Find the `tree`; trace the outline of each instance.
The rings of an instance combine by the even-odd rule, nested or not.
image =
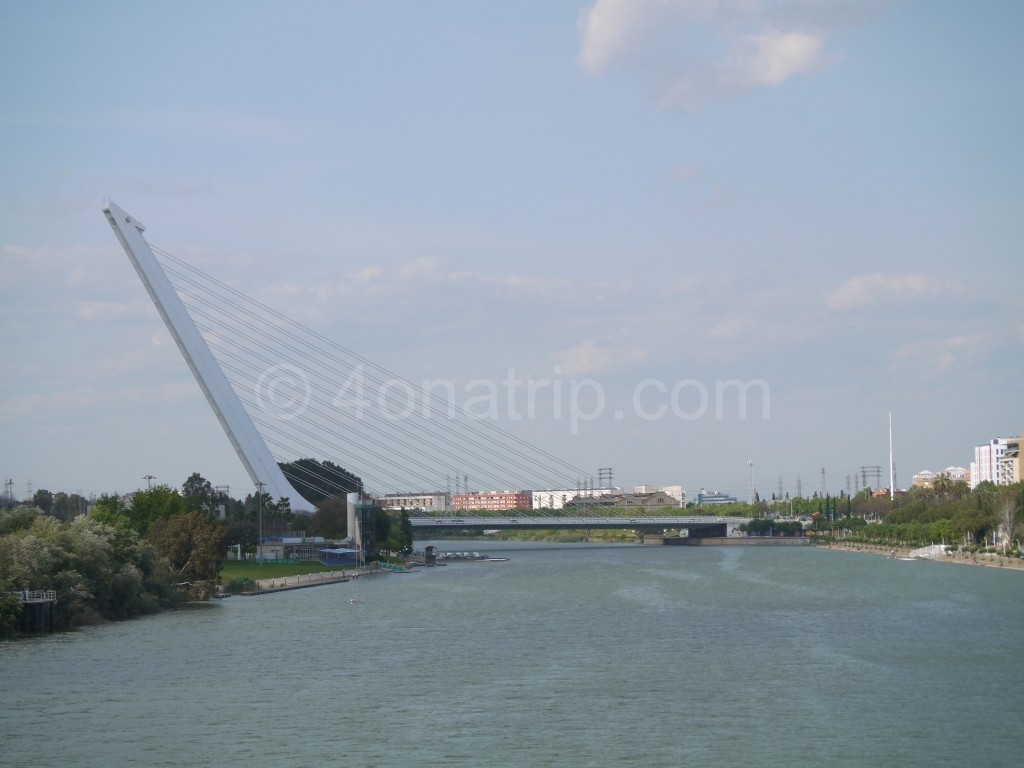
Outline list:
[[[41,510],[45,514],[49,514],[54,502],[54,494],[48,490],[44,489],[38,489],[33,496],[33,505]]]
[[[154,610],[171,597],[167,568],[161,564],[153,548],[141,540],[135,532],[125,527],[112,527],[97,519],[79,515],[70,523],[31,510],[32,518],[19,517],[17,527],[5,526],[0,534],[0,584],[4,591],[30,589],[55,589],[59,594],[54,621],[58,627],[76,626],[113,618],[121,618]]]
[[[176,584],[191,599],[208,599],[215,594],[225,547],[225,529],[211,521],[201,512],[193,511],[182,514],[159,518],[153,521],[146,534],[146,538],[161,557],[165,558],[176,577]]]
[[[310,521],[308,532],[312,535],[317,535],[329,538],[343,538],[348,535],[347,524],[347,499],[343,496],[334,495],[322,500],[316,504],[317,510]]]
[[[89,505],[87,500],[79,494],[74,493],[68,496],[68,510],[67,519],[73,519],[79,516],[87,514]]]
[[[298,459],[300,460],[280,464],[283,473],[295,489],[309,502],[314,505],[330,496],[361,492],[363,485],[361,479],[338,465],[330,461],[321,461],[311,458]]]
[[[1011,543],[1015,540],[1021,525],[1016,499],[1006,498],[1001,501],[998,512],[998,524],[1005,550],[1006,543]]]
[[[194,511],[201,511],[209,514],[213,511],[216,501],[216,494],[212,484],[198,473],[194,471],[182,485],[181,493],[189,510]]]
[[[231,520],[226,523],[225,528],[225,541],[226,547],[232,547],[239,545],[243,548],[254,546],[258,543],[258,525],[250,521],[242,520]]]
[[[117,494],[102,494],[97,500],[89,514],[92,518],[110,526],[128,528],[130,527],[127,516],[129,506],[128,499]]]
[[[68,496],[64,491],[55,493],[51,509],[54,516],[62,520],[67,519],[69,513]]]
[[[137,491],[131,495],[124,513],[129,525],[141,535],[145,535],[151,524],[157,520],[183,514],[188,511],[187,505],[183,497],[175,490],[166,485],[157,485],[150,489]]]
[[[6,509],[0,510],[0,536],[25,530],[31,527],[39,515],[34,509],[22,506],[11,509]]]

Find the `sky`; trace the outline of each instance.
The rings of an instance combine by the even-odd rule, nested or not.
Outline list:
[[[108,198],[146,224],[148,241],[413,382],[445,379],[463,401],[488,380],[503,394],[485,418],[582,469],[613,468],[616,485],[674,485],[734,493],[820,490],[836,493],[865,466],[888,466],[890,412],[898,486],[920,470],[970,465],[974,445],[1024,432],[1024,153],[1021,138],[1024,121],[1024,5],[1013,0],[967,3],[937,0],[599,0],[587,2],[15,2],[0,0],[0,472],[19,498],[30,488],[96,494],[145,488],[145,475],[177,487],[194,471],[242,496],[253,487],[100,210]],[[523,399],[531,381],[536,395],[531,412]],[[506,380],[525,382],[509,401]]]

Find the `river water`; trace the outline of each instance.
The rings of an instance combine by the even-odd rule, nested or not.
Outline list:
[[[487,543],[442,544],[443,549],[491,551],[508,562],[464,563],[267,596],[234,598],[132,621],[0,644],[0,732],[3,766],[405,766],[434,762],[449,766],[1006,766],[1020,764],[1024,721],[1024,573],[949,564],[911,562],[812,548],[707,548]]]

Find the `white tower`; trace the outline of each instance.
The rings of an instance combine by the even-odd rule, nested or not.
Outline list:
[[[142,234],[145,227],[110,201],[103,211],[141,279],[219,421],[255,486],[264,488],[274,499],[287,497],[294,511],[314,512],[314,508],[294,488],[287,480],[210,350]]]

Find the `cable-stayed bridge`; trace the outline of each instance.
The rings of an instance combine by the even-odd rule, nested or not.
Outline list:
[[[403,379],[356,352],[299,323],[147,242],[143,224],[111,202],[103,210],[254,484],[275,498],[288,497],[293,509],[311,511],[313,507],[295,490],[299,478],[286,476],[278,464],[308,457],[328,461],[359,476],[366,490],[381,496],[388,490],[418,486],[426,490],[444,488],[452,476],[481,489],[511,488],[526,489],[579,487],[588,473],[483,419],[475,418],[453,404],[450,397]],[[328,471],[301,478],[324,497],[352,491]]]

